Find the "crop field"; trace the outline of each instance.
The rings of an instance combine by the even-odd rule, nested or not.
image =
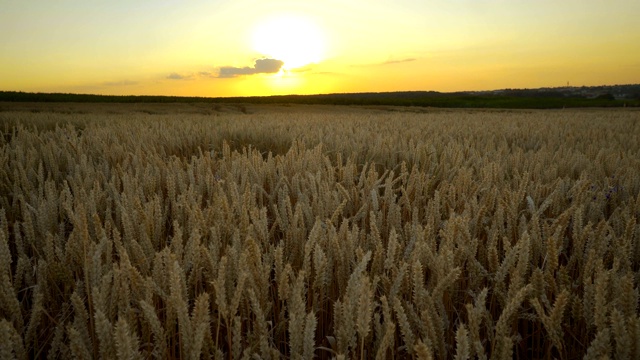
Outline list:
[[[0,118],[0,358],[101,359],[453,359],[640,359],[640,110],[481,111],[477,110],[425,110],[418,114],[402,108],[294,107],[228,107],[184,112],[122,110],[114,103],[94,112],[86,104],[83,111],[3,109]]]

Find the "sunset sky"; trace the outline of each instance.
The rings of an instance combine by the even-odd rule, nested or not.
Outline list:
[[[319,1],[183,0],[177,1],[123,0],[0,0],[0,90],[135,95],[228,96],[419,90],[445,91],[543,87],[622,84],[640,83],[640,1],[636,0],[387,0]]]

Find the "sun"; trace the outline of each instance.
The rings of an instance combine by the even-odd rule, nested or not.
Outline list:
[[[252,35],[253,48],[262,55],[279,60],[284,61],[283,69],[296,69],[313,63],[317,63],[323,59],[325,48],[325,37],[320,27],[314,23],[311,19],[301,15],[295,14],[283,14],[267,18],[257,24],[254,29]]]

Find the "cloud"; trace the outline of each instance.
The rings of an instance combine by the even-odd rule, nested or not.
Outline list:
[[[360,64],[354,65],[350,65],[353,67],[368,67],[381,66],[397,64],[402,63],[410,62],[418,60],[417,58],[404,58],[406,59],[394,60],[389,60],[384,62],[378,63]]]
[[[205,71],[198,71],[200,72],[195,72],[183,73],[173,72],[166,76],[165,79],[174,80],[197,80],[203,78],[212,78],[216,76],[211,72]]]
[[[180,80],[191,79],[192,77],[192,75],[184,75],[174,72],[165,77],[167,78],[166,79],[176,80]]]
[[[281,69],[284,64],[281,60],[265,58],[267,59],[257,59],[253,67],[234,67],[226,66],[219,69],[218,78],[230,78],[243,75],[250,75],[264,73],[277,73]]]
[[[378,65],[387,65],[400,63],[411,62],[417,60],[416,58],[405,58],[407,59],[395,60],[391,60],[384,62]]]
[[[103,82],[102,85],[109,86],[127,86],[136,85],[139,83],[136,81],[125,80],[123,81],[117,81],[107,82]]]

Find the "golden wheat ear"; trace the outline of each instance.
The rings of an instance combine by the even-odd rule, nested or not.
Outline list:
[[[634,111],[505,111],[336,108],[330,111],[260,112],[258,105],[241,115],[235,105],[220,106],[215,117],[151,104],[111,107],[87,105],[93,113],[73,114],[51,103],[51,110],[32,112],[0,112],[0,338],[0,358],[139,358],[290,359],[507,358],[640,358],[640,330],[638,276],[640,254],[638,218],[640,203],[638,115]]]

